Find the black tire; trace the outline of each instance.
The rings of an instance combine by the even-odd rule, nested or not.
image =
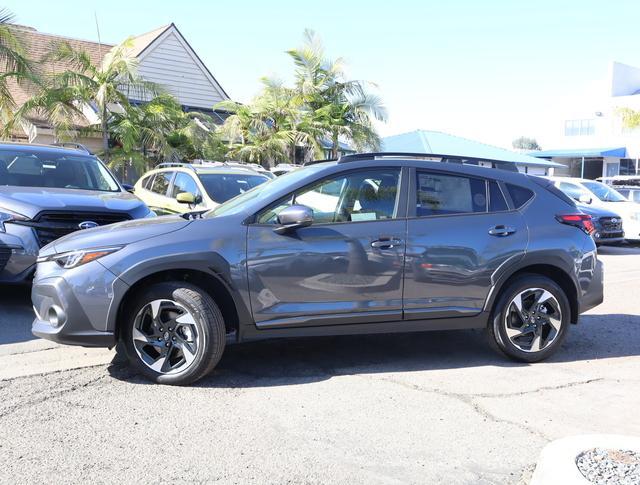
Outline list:
[[[121,339],[128,361],[135,369],[153,382],[171,385],[186,385],[192,383],[210,373],[220,360],[225,347],[226,336],[224,320],[221,312],[211,297],[199,287],[185,282],[167,282],[154,284],[142,290],[130,299],[125,309],[121,323]],[[186,365],[186,369],[173,373],[164,373],[155,371],[145,364],[135,347],[133,339],[134,326],[138,315],[153,300],[170,300],[179,304],[191,314],[197,325],[199,341],[192,362]]]
[[[570,325],[571,315],[570,303],[563,289],[551,279],[537,274],[523,274],[518,276],[505,287],[498,298],[487,327],[490,344],[496,350],[514,360],[530,363],[546,359],[558,350],[566,336]],[[553,340],[544,348],[536,352],[520,350],[507,336],[506,313],[511,302],[518,294],[532,288],[541,288],[552,294],[559,304],[561,312],[561,322],[560,329]]]

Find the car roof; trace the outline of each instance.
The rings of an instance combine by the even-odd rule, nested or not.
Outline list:
[[[156,168],[149,171],[148,173],[165,172],[169,171],[173,172],[194,173],[198,175],[205,174],[221,174],[254,175],[258,175],[268,179],[267,176],[259,172],[248,167],[247,168],[232,166],[199,166],[195,165],[187,166],[181,166],[178,165],[174,166],[169,166]]]
[[[33,152],[46,153],[70,155],[78,156],[79,155],[95,158],[96,156],[80,148],[74,148],[41,144],[31,144],[16,142],[0,142],[0,151],[5,150],[17,151],[26,153]]]

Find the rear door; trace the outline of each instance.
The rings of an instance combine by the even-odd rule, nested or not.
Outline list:
[[[481,311],[492,285],[492,275],[502,264],[523,256],[528,240],[528,230],[522,215],[508,204],[503,186],[495,181],[451,173],[418,169],[414,173],[411,193],[409,197],[409,212],[404,291],[404,319],[444,318],[475,315]]]
[[[175,173],[174,171],[162,171],[156,173],[148,188],[145,196],[143,199],[148,206],[159,215],[171,214],[175,211],[171,211],[171,201],[168,196],[168,192]]]

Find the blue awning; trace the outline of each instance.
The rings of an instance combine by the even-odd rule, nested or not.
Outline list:
[[[541,160],[523,153],[519,153],[472,140],[440,132],[423,130],[415,131],[382,138],[382,151],[394,152],[431,153],[435,154],[468,157],[482,160],[510,162],[515,164],[542,167],[565,167],[561,164],[546,160]]]
[[[627,158],[627,152],[626,147],[614,147],[612,148],[573,149],[544,150],[540,151],[532,151],[528,153],[531,156],[539,158],[552,158],[556,157],[561,158],[571,158],[594,157],[608,157]]]

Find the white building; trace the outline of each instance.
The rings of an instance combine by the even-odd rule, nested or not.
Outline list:
[[[567,107],[564,115],[550,127],[554,132],[551,137],[553,149],[548,149],[538,152],[530,152],[531,156],[542,157],[562,164],[566,167],[555,169],[555,175],[567,175],[593,179],[603,176],[626,175],[640,173],[640,129],[629,129],[624,126],[620,109],[628,108],[640,112],[640,68],[614,62],[610,66],[606,80],[594,93],[577,100],[573,106]]]

